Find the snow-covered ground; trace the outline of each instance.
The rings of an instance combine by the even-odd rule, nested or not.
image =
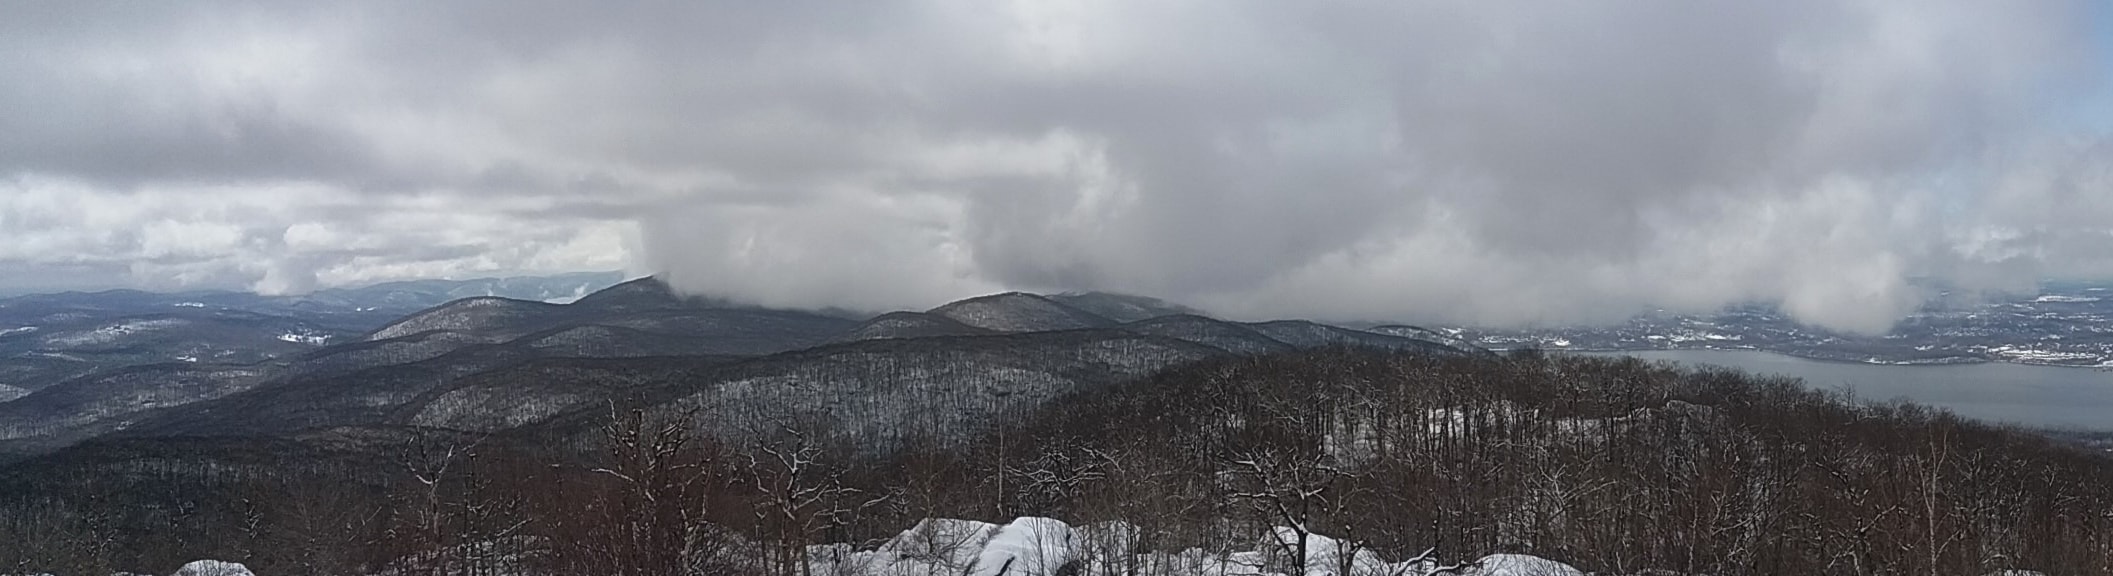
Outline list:
[[[199,560],[188,563],[175,572],[173,576],[256,576],[243,564],[213,560]],[[117,576],[144,576],[121,572]],[[26,576],[54,576],[49,574],[32,574]]]
[[[1136,527],[1118,521],[1076,526],[1051,518],[1023,517],[1001,526],[975,521],[939,519],[927,520],[873,550],[854,550],[842,544],[809,547],[811,574],[837,576],[934,576],[959,574],[973,576],[1095,576],[1142,573],[1178,576],[1303,576],[1375,576],[1583,576],[1583,572],[1560,562],[1527,555],[1492,555],[1465,562],[1445,563],[1429,557],[1390,561],[1355,544],[1316,534],[1306,534],[1304,562],[1293,562],[1299,534],[1291,528],[1280,527],[1254,539],[1252,549],[1229,551],[1147,551],[1135,549],[1139,534]]]
[[[295,330],[279,335],[278,339],[286,342],[319,346],[327,344],[331,337],[326,334],[319,334],[303,330]]]
[[[805,573],[815,576],[1111,576],[1145,574],[1160,576],[1585,576],[1583,571],[1557,561],[1528,555],[1500,554],[1465,560],[1441,560],[1428,551],[1416,557],[1391,561],[1355,543],[1317,534],[1304,534],[1304,562],[1294,562],[1301,534],[1283,526],[1254,536],[1247,545],[1227,550],[1142,550],[1140,529],[1124,522],[1104,522],[1077,526],[1052,518],[1022,517],[1002,525],[970,520],[928,519],[868,550],[843,543],[807,546]],[[487,559],[477,566],[428,560],[400,563],[374,576],[401,576],[409,574],[490,574],[538,576],[518,554],[501,554],[479,549],[463,555]],[[774,570],[764,564],[767,555],[756,543],[742,542],[713,549],[711,565],[766,573]],[[250,576],[245,570],[225,576]],[[185,572],[177,576],[211,574]]]
[[[1052,518],[1022,517],[1003,525],[970,520],[927,519],[872,549],[861,550],[847,544],[816,545],[806,548],[808,574],[816,576],[1114,576],[1134,573],[1167,576],[1586,576],[1586,572],[1557,560],[1522,554],[1492,554],[1469,560],[1444,560],[1427,551],[1416,557],[1390,561],[1356,543],[1311,533],[1304,534],[1283,526],[1258,535],[1245,550],[1209,551],[1194,548],[1177,551],[1140,550],[1140,529],[1119,521],[1075,526]],[[397,565],[377,576],[396,576],[408,573],[533,575],[518,555],[476,554],[497,564],[418,567],[419,562]],[[182,566],[173,576],[255,576],[244,564],[201,559]],[[1999,570],[1985,576],[2047,576],[2030,570]],[[1303,547],[1302,562],[1293,561]]]
[[[46,345],[61,347],[71,347],[106,344],[131,334],[165,329],[184,325],[186,321],[178,319],[127,320],[126,321],[104,326],[91,330],[55,335],[46,339]]]
[[[199,560],[187,564],[177,571],[174,576],[254,576],[252,572],[242,564],[212,560]]]
[[[1986,349],[1987,353],[2009,361],[2028,363],[2069,363],[2088,360],[2099,360],[2099,355],[2094,353],[2051,350],[2011,345],[2005,345]]]

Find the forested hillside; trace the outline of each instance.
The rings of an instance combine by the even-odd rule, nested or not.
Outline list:
[[[971,418],[914,413],[964,410],[903,396],[893,421],[930,423],[886,432],[889,450],[872,450],[877,405],[861,406],[849,427],[813,402],[701,402],[679,394],[612,395],[593,409],[523,427],[469,432],[403,426],[315,429],[290,438],[110,438],[6,468],[0,485],[0,570],[102,575],[119,570],[165,573],[202,556],[244,562],[261,574],[651,574],[988,573],[975,557],[924,545],[913,563],[903,538],[952,538],[989,556],[996,528],[1020,517],[1050,517],[1078,527],[1065,538],[1126,534],[1116,552],[1073,543],[1048,574],[1500,574],[1473,561],[1493,553],[1530,554],[1601,574],[1978,574],[2023,569],[2055,574],[2113,574],[2113,460],[2038,436],[1971,422],[1914,405],[1856,402],[1785,380],[1609,359],[1519,354],[1497,357],[1330,348],[1252,356],[1210,356],[1103,387],[1080,388],[1043,401],[988,403]],[[812,385],[764,364],[738,369],[753,388],[789,389]],[[881,381],[898,368],[857,368],[844,374]],[[869,349],[808,353],[841,363]],[[943,526],[985,526],[956,535]]]

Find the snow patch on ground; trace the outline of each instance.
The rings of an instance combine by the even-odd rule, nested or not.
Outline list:
[[[1340,574],[1425,574],[1437,568],[1433,563],[1421,560],[1411,561],[1398,566],[1388,562],[1375,553],[1356,544],[1317,534],[1307,534],[1305,540],[1305,576],[1336,576]],[[1298,550],[1299,536],[1297,531],[1287,526],[1274,529],[1272,542],[1285,558],[1296,555],[1289,551]]]
[[[2065,295],[2050,295],[2040,295],[2032,301],[2036,303],[2083,303],[2098,302],[2102,298],[2094,297],[2071,296]]]
[[[1666,334],[1657,334],[1646,336],[1646,339],[1674,343],[1737,341],[1742,340],[1743,336],[1730,334],[1726,334],[1705,330],[1698,330],[1688,329]]]
[[[1015,520],[999,530],[983,548],[969,574],[973,576],[1056,576],[1061,568],[1077,559],[1076,534],[1070,525],[1055,519],[1035,517],[1024,517]]]
[[[242,564],[212,560],[200,560],[186,564],[176,572],[174,576],[254,576],[254,574]]]
[[[4,337],[19,334],[31,333],[40,329],[35,326],[23,326],[12,328],[0,329],[0,337]]]
[[[326,344],[331,337],[325,334],[317,334],[301,330],[295,330],[279,335],[278,339],[282,341],[293,343],[320,346]]]
[[[109,325],[92,330],[52,336],[46,340],[47,345],[64,346],[80,346],[110,343],[129,335],[165,329],[185,325],[186,321],[178,319],[155,319],[153,320],[132,320]]]
[[[935,567],[950,566],[967,566],[975,560],[982,543],[988,542],[999,529],[998,525],[979,521],[946,519],[926,519],[881,546],[877,552],[895,556],[901,561],[928,564]]]
[[[2071,362],[2095,360],[2100,360],[2099,354],[2084,352],[2072,352],[2022,347],[2014,345],[2006,345],[1987,349],[1987,352],[2008,361],[2021,362]]]
[[[6,402],[23,397],[31,393],[26,389],[4,384],[0,384],[0,403]]]
[[[1255,550],[1214,552],[1194,548],[1178,551],[1139,551],[1140,529],[1124,522],[1107,522],[1076,527],[1052,518],[1022,517],[1003,526],[967,520],[928,519],[873,550],[859,551],[844,543],[808,547],[809,573],[820,575],[929,576],[952,575],[985,576],[1103,576],[1144,573],[1171,576],[1430,576],[1441,574],[1465,576],[1584,576],[1582,571],[1561,562],[1528,555],[1499,554],[1447,567],[1424,556],[1392,563],[1358,544],[1318,534],[1306,533],[1304,562],[1292,563],[1299,536],[1295,529],[1279,527],[1252,540]]]

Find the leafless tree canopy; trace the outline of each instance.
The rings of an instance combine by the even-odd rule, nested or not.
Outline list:
[[[113,441],[95,461],[54,459],[35,477],[7,478],[0,502],[0,572],[162,572],[201,556],[241,561],[263,573],[809,574],[809,555],[868,547],[933,517],[1002,521],[1029,514],[1086,523],[1121,519],[1142,549],[1254,550],[1253,534],[1277,533],[1272,563],[1302,563],[1316,534],[1340,543],[1332,572],[1353,573],[1355,550],[1394,558],[1460,559],[1493,552],[1530,553],[1601,573],[1774,574],[1979,574],[2014,568],[2065,574],[2113,574],[2113,461],[2044,437],[1969,421],[1911,404],[1860,402],[1790,381],[1715,370],[1689,371],[1629,360],[1515,354],[1502,358],[1443,357],[1352,348],[1187,363],[1131,383],[1000,413],[975,430],[908,429],[891,432],[896,447],[878,453],[826,419],[679,409],[647,401],[613,404],[589,421],[532,432],[472,436],[440,430],[335,431],[324,442]]]

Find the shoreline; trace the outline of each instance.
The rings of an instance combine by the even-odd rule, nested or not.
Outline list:
[[[2095,365],[2006,360],[1993,360],[1985,358],[1957,356],[1955,360],[1948,359],[1925,361],[1903,360],[1888,361],[1856,360],[1837,357],[1811,355],[1773,349],[1748,347],[1744,348],[1540,348],[1544,352],[1583,353],[1592,354],[1619,354],[1637,352],[1755,352],[1771,354],[1808,361],[1852,365],[1910,367],[1949,367],[2000,364],[2077,369],[2104,372],[2113,372],[2113,366],[2102,364]],[[1488,348],[1494,352],[1503,353],[1518,349],[1512,348]]]

